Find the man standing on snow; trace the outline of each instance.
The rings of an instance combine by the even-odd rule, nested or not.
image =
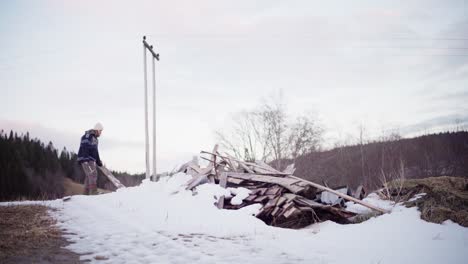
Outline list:
[[[81,141],[80,146],[78,153],[78,161],[81,165],[84,171],[85,175],[85,180],[84,182],[85,188],[84,195],[93,195],[97,194],[97,180],[98,174],[96,165],[100,167],[102,166],[102,162],[100,159],[98,149],[98,137],[102,134],[103,127],[101,123],[96,123],[93,129],[86,131],[84,135],[81,137]]]

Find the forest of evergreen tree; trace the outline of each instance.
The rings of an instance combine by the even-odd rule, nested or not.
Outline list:
[[[54,199],[63,197],[65,191],[63,183],[65,176],[79,183],[84,183],[84,175],[77,161],[77,155],[69,151],[65,148],[59,153],[52,142],[45,144],[36,138],[31,138],[29,133],[19,135],[11,130],[8,134],[2,130],[0,132],[0,201],[26,199]],[[125,172],[119,172],[113,171],[114,175],[126,186],[133,186],[139,184],[144,177],[144,174],[132,175]],[[113,189],[109,181],[101,175],[98,178],[98,188]]]

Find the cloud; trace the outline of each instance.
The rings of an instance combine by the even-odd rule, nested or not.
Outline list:
[[[415,131],[425,126],[443,123],[429,120],[443,116],[449,118],[463,110],[468,78],[466,56],[432,56],[448,53],[445,49],[436,52],[426,47],[467,46],[465,41],[433,40],[437,38],[461,37],[467,33],[464,2],[418,0],[414,1],[365,1],[358,4],[350,1],[255,1],[165,1],[140,1],[129,3],[125,1],[84,1],[51,1],[44,4],[15,1],[8,4],[0,3],[0,33],[2,37],[0,58],[8,61],[7,65],[0,60],[0,113],[1,125],[30,131],[32,135],[76,151],[82,130],[98,119],[108,128],[101,141],[103,150],[112,160],[112,165],[143,170],[144,160],[143,83],[141,37],[145,33],[161,54],[157,67],[158,156],[167,160],[165,167],[173,167],[172,162],[183,162],[188,153],[196,153],[213,145],[212,131],[229,119],[229,114],[255,106],[259,99],[278,89],[283,89],[294,112],[316,108],[329,130],[339,126],[345,133],[354,133],[357,119],[366,125],[371,133],[389,125],[408,126],[408,131]],[[34,43],[35,53],[29,53],[30,43]]]
[[[416,123],[412,125],[401,127],[400,132],[405,136],[412,136],[424,133],[424,134],[431,133],[450,131],[460,130],[464,130],[468,129],[468,114],[452,114],[450,115],[445,115],[429,119]]]

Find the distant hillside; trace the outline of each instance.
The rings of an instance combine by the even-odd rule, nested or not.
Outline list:
[[[421,178],[433,176],[461,176],[468,177],[468,132],[441,133],[405,139],[399,139],[383,142],[376,142],[360,145],[348,146],[337,148],[327,151],[312,153],[297,158],[295,162],[296,168],[296,175],[320,183],[325,182],[330,186],[348,185],[352,187],[362,184],[369,189],[375,189],[382,185],[384,179],[390,180],[402,176],[409,178]]]
[[[11,130],[8,134],[2,130],[0,133],[0,201],[22,199],[53,199],[63,197],[66,192],[66,186],[64,187],[65,177],[72,179],[76,183],[84,183],[84,174],[77,161],[77,155],[64,149],[59,153],[50,142],[46,145],[39,140],[30,138],[29,132],[24,135],[19,135]],[[144,178],[144,174],[134,175],[123,172],[113,172],[116,177],[126,186],[134,186],[139,184]],[[109,190],[115,189],[106,177],[101,174],[98,178],[98,187]]]

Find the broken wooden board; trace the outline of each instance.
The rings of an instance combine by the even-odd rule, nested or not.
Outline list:
[[[230,177],[259,182],[270,183],[276,184],[281,186],[296,194],[301,192],[304,191],[305,187],[303,187],[293,184],[297,182],[297,179],[286,178],[282,178],[270,176],[262,175],[247,173],[243,173],[227,172],[227,176]]]
[[[305,180],[295,176],[287,176],[287,178],[300,180],[306,182],[312,186],[318,189],[330,192],[347,200],[352,201],[359,204],[371,209],[378,211],[382,213],[388,213],[388,211],[378,207],[362,201],[350,196],[346,194],[341,193],[332,189],[315,183],[307,180]]]
[[[296,169],[295,168],[295,164],[293,163],[289,165],[284,169],[283,173],[284,173],[288,174],[293,175]]]
[[[125,186],[109,171],[106,167],[102,166],[98,166],[98,167],[102,172],[109,180],[117,189],[121,188],[125,188]]]
[[[204,183],[208,182],[208,175],[206,174],[199,174],[201,175],[197,175],[190,180],[187,184],[186,190],[191,190],[197,186]]]

